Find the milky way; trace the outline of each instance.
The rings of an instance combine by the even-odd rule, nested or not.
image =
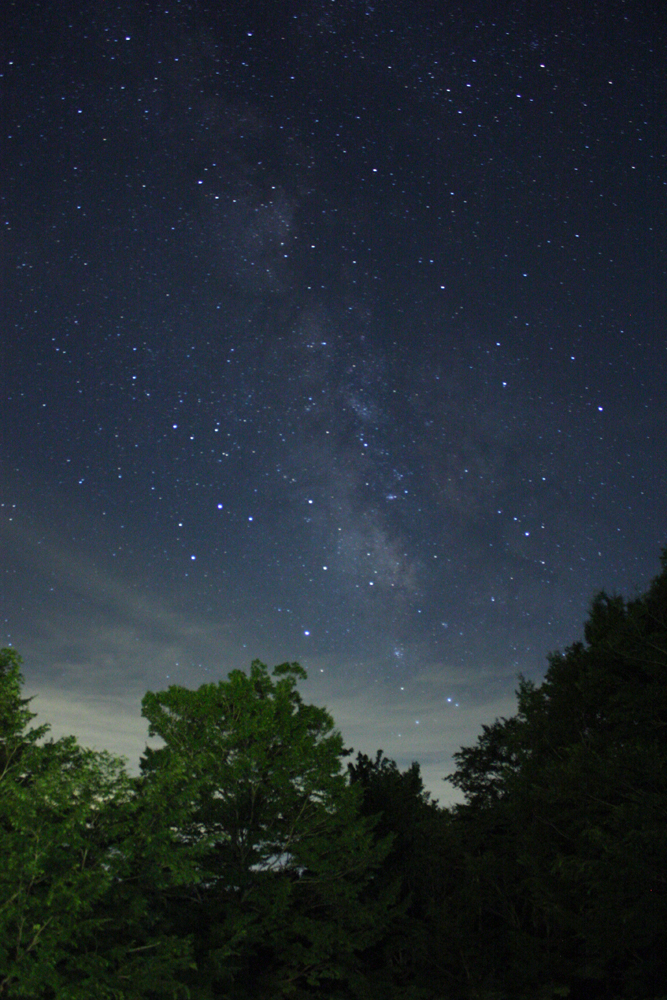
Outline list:
[[[512,712],[517,672],[540,678],[548,651],[577,639],[591,597],[600,588],[632,594],[654,575],[665,539],[666,435],[664,30],[657,17],[622,7],[571,17],[528,7],[438,12],[410,4],[304,3],[290,5],[144,4],[82,5],[75,21],[60,4],[11,5],[3,72],[4,386],[1,425],[4,641],[18,647],[41,720],[137,758],[144,736],[138,706],[145,688],[199,684],[259,657],[273,663],[298,658],[308,670],[307,696],[329,706],[351,747],[421,763],[429,789],[446,800],[451,754],[497,714]]]

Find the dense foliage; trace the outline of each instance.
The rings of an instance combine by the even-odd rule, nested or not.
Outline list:
[[[175,936],[170,938],[157,928],[144,887],[132,879],[132,873],[156,855],[148,828],[137,820],[137,807],[132,786],[121,762],[113,756],[80,748],[73,737],[44,742],[49,727],[30,729],[29,700],[21,698],[20,659],[12,649],[0,651],[0,923],[0,995],[21,998],[57,998],[77,999],[183,995],[178,976],[188,963],[188,944]]]
[[[145,695],[142,709],[150,724],[149,734],[162,737],[164,747],[146,751],[137,795],[147,797],[153,810],[164,804],[164,823],[168,824],[175,808],[178,820],[174,854],[195,863],[195,878],[168,895],[164,912],[169,929],[184,935],[194,932],[195,971],[187,980],[194,996],[245,997],[322,994],[334,996],[339,986],[358,976],[358,953],[381,935],[389,915],[390,894],[369,893],[368,888],[390,845],[373,837],[373,823],[359,815],[360,792],[346,781],[341,762],[347,752],[327,710],[303,703],[296,689],[297,680],[307,676],[299,664],[282,664],[270,676],[265,666],[255,660],[248,675],[235,670],[224,683],[204,685],[196,691],[173,686],[165,693]]]
[[[552,656],[542,685],[520,679],[517,714],[485,726],[475,744],[459,751],[451,779],[466,801],[447,810],[429,800],[416,763],[404,773],[380,751],[374,759],[360,753],[352,763],[327,710],[303,703],[296,686],[306,673],[295,663],[268,670],[262,663],[194,691],[178,686],[145,696],[142,711],[161,746],[145,750],[139,777],[132,779],[114,756],[82,749],[72,737],[50,741],[47,727],[32,729],[28,700],[21,697],[20,658],[9,648],[0,657],[0,996],[49,1000],[195,998],[324,997],[342,1000],[550,1000],[665,1000],[667,994],[667,550],[662,571],[644,595],[629,601],[601,593],[593,601],[583,640]]]

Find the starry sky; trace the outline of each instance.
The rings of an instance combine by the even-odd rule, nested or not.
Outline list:
[[[133,769],[146,740],[139,701],[146,690],[216,681],[257,657],[270,664],[298,659],[308,671],[303,697],[330,709],[348,745],[373,755],[379,747],[403,767],[418,759],[427,787],[442,803],[452,802],[451,755],[497,716],[513,713],[518,672],[540,681],[548,653],[579,638],[590,600],[598,589],[636,595],[658,571],[660,547],[667,541],[666,122],[665,25],[656,7],[619,0],[581,4],[327,0],[192,2],[17,0],[5,3],[1,77],[3,277],[0,540],[2,644],[18,648],[38,721],[126,755]]]

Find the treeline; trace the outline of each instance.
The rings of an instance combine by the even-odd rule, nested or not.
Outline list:
[[[600,593],[593,602],[582,641],[552,656],[542,685],[520,679],[517,713],[486,726],[475,744],[458,752],[452,781],[465,795],[465,803],[445,809],[429,800],[416,763],[404,772],[383,755],[350,757],[328,711],[303,702],[296,687],[306,674],[298,664],[283,664],[270,672],[262,663],[194,691],[178,686],[144,696],[141,710],[160,749],[146,749],[136,778],[114,756],[81,748],[73,737],[49,740],[47,727],[31,728],[32,714],[22,692],[21,660],[12,648],[0,652],[0,996],[30,1000],[113,1000],[325,998],[344,1000],[665,1000],[667,991],[667,549],[661,573],[642,597],[628,601]]]

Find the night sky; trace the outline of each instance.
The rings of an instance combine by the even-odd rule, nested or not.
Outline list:
[[[451,755],[498,715],[513,714],[518,672],[540,681],[548,653],[580,638],[590,599],[599,588],[634,596],[658,573],[660,548],[667,540],[667,46],[660,6],[621,1],[562,4],[337,0],[49,2],[5,2],[1,92],[2,293],[1,501],[2,643],[17,647],[38,719],[89,744],[126,753],[134,770],[147,733],[139,702],[146,690],[216,681],[257,657],[270,664],[297,659],[308,671],[303,697],[330,709],[348,745],[373,755],[379,747],[403,767],[418,759],[427,786],[441,802],[451,801]]]

